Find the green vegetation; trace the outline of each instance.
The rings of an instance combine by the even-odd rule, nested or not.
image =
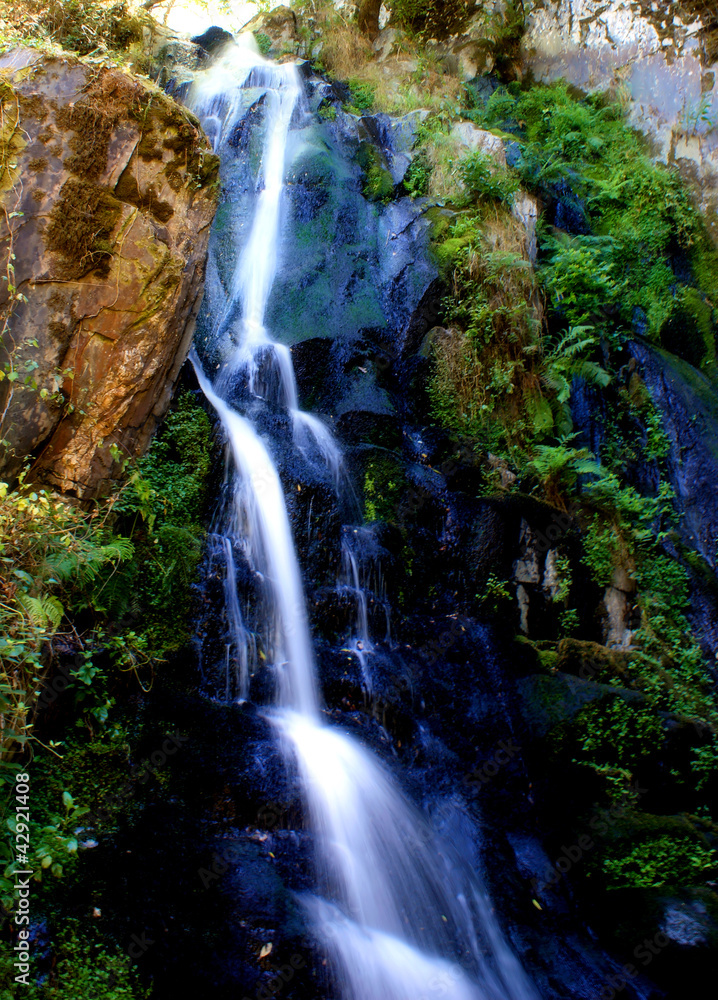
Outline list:
[[[374,108],[375,100],[376,86],[369,82],[364,82],[360,79],[354,78],[346,82],[350,92],[350,96],[343,106],[345,111],[353,114],[360,115],[365,111],[370,111]]]
[[[633,777],[632,771],[644,756],[657,753],[663,744],[663,731],[659,720],[649,708],[626,703],[619,696],[607,700],[593,703],[579,713],[574,720],[578,754],[573,762],[589,766],[607,780],[610,788],[625,794]]]
[[[401,500],[404,483],[403,475],[398,466],[390,458],[373,460],[369,462],[365,471],[363,492],[365,503],[365,517],[368,522],[379,521],[394,522],[396,518],[396,504]]]
[[[601,801],[632,803],[639,825],[601,847],[591,863],[602,884],[619,889],[701,883],[715,870],[715,854],[681,818],[658,829],[634,789],[637,774],[658,773],[668,755],[666,716],[691,729],[684,761],[671,772],[677,795],[703,816],[714,815],[714,775],[718,760],[718,705],[704,657],[688,622],[689,574],[672,547],[677,521],[666,461],[672,449],[657,410],[625,347],[636,333],[678,354],[713,377],[716,351],[718,259],[689,194],[674,170],[653,163],[641,137],[627,126],[623,106],[603,95],[581,98],[559,82],[550,86],[501,85],[485,103],[468,85],[468,118],[512,142],[509,170],[476,153],[459,159],[445,123],[429,119],[422,127],[422,158],[441,172],[441,197],[450,200],[451,215],[436,216],[433,232],[435,258],[450,292],[444,301],[443,332],[434,332],[428,394],[433,418],[514,472],[514,483],[500,488],[531,493],[570,515],[582,534],[582,567],[559,542],[554,639],[535,643],[542,672],[560,671],[564,636],[585,634],[587,623],[571,582],[578,572],[589,574],[598,602],[605,588],[623,587],[630,610],[631,648],[616,671],[590,669],[586,678],[631,691],[631,697],[605,696],[554,727],[548,739],[548,766],[591,772],[590,786]],[[525,233],[510,212],[519,183],[539,196],[553,225],[541,220],[537,228],[538,261],[529,263]],[[575,434],[571,407],[577,383],[590,392],[601,433],[600,450],[594,454]],[[635,471],[649,467],[651,487]]]
[[[394,181],[377,147],[371,143],[365,142],[360,145],[357,155],[357,159],[362,170],[364,178],[363,193],[366,198],[372,201],[388,201],[392,196],[394,189]]]
[[[33,773],[45,773],[33,802],[33,844],[38,875],[47,870],[58,879],[77,862],[77,843],[72,832],[83,812],[100,810],[114,783],[126,779],[128,747],[116,704],[130,683],[148,690],[157,666],[189,640],[191,586],[200,557],[213,438],[209,418],[190,393],[181,394],[151,449],[110,496],[87,508],[29,484],[24,472],[14,489],[0,484],[0,624],[2,735],[2,780],[11,786],[16,771],[34,756]],[[62,697],[65,736],[61,742],[43,740],[43,707]],[[6,880],[3,891],[6,910],[13,903]],[[105,822],[114,822],[111,808]]]
[[[627,126],[623,106],[601,94],[579,99],[562,83],[523,90],[515,84],[498,88],[484,105],[478,98],[467,114],[479,125],[511,132],[519,142],[521,153],[515,170],[523,183],[557,205],[556,224],[570,230],[563,234],[546,233],[542,239],[544,284],[556,313],[571,324],[592,323],[601,333],[614,339],[631,327],[657,341],[670,335],[669,323],[683,312],[694,315],[703,341],[702,358],[695,359],[711,373],[715,354],[715,336],[718,313],[712,299],[718,279],[718,256],[676,170],[652,162],[643,138]],[[684,275],[686,261],[692,265],[690,279]]]
[[[67,920],[57,942],[56,960],[49,976],[41,986],[35,983],[36,973],[31,975],[31,986],[21,987],[28,1000],[119,1000],[144,1000],[151,995],[151,990],[140,985],[130,959],[112,941],[105,940],[96,930],[87,935],[78,919]],[[9,1000],[17,996],[17,985],[13,979],[17,971],[12,965],[13,957],[9,951],[0,956],[0,1000]]]
[[[262,55],[267,56],[272,46],[272,40],[266,33],[255,31],[253,34],[258,46],[259,50]]]
[[[682,837],[676,830],[642,839],[635,843],[619,843],[607,848],[601,855],[601,873],[609,889],[631,888],[656,888],[666,886],[683,886],[703,883],[716,871],[716,853],[687,830]]]

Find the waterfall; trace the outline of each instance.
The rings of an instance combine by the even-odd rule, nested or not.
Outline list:
[[[196,84],[189,100],[222,157],[235,156],[229,142],[250,107],[263,107],[264,140],[254,193],[254,210],[248,234],[237,240],[236,267],[222,282],[219,261],[209,260],[205,308],[210,316],[218,374],[210,381],[196,352],[192,356],[201,388],[220,419],[231,458],[230,499],[220,533],[226,557],[227,614],[234,643],[242,645],[246,630],[237,599],[233,543],[240,544],[248,565],[264,589],[266,656],[276,675],[275,704],[264,710],[277,732],[288,766],[297,771],[316,844],[317,887],[303,899],[308,920],[327,958],[340,995],[347,1000],[430,1000],[444,995],[459,1000],[534,1000],[534,990],[502,935],[479,880],[457,848],[471,822],[459,803],[446,803],[433,824],[407,800],[385,767],[354,739],[324,722],[300,570],[279,474],[271,453],[273,442],[260,432],[262,410],[287,414],[294,448],[307,457],[311,450],[325,463],[338,488],[342,466],[340,449],[320,418],[300,411],[290,351],[273,340],[264,324],[267,300],[281,260],[282,192],[293,123],[308,114],[296,65],[269,63],[243,44],[230,47]],[[346,583],[359,595],[361,588],[356,555],[350,545],[344,550]],[[357,629],[365,651],[371,643],[364,596],[359,597]],[[248,690],[247,665],[239,682],[244,698]]]

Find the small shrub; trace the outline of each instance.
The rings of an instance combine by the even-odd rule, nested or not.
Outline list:
[[[609,889],[638,888],[659,888],[665,886],[679,886],[703,883],[716,868],[716,853],[694,836],[681,837],[667,833],[642,840],[631,845],[621,843],[606,849],[602,856],[601,869]]]
[[[267,56],[272,46],[272,40],[266,33],[255,31],[253,34],[260,52],[263,56]]]
[[[511,171],[497,163],[489,156],[479,151],[474,151],[462,160],[460,164],[460,172],[461,178],[470,196],[481,198],[493,199],[510,204],[519,186],[518,178]]]

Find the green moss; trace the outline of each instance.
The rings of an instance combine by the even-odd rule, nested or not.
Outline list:
[[[76,279],[93,270],[102,276],[108,273],[114,245],[111,238],[121,213],[122,203],[103,188],[90,181],[70,177],[62,186],[58,199],[50,214],[50,221],[44,233],[44,240],[48,250],[59,255],[61,259],[61,277]]]
[[[360,145],[357,155],[357,159],[364,175],[363,195],[371,201],[386,201],[390,199],[394,190],[394,183],[390,172],[387,167],[379,150],[371,143],[365,142]]]
[[[33,967],[29,987],[22,987],[24,996],[29,1000],[122,1000],[143,1000],[150,996],[151,989],[141,986],[129,956],[121,951],[116,942],[104,937],[96,928],[86,926],[78,919],[67,919],[53,946],[52,970],[44,982],[40,978],[40,968]],[[4,1000],[17,996],[14,976],[18,971],[12,967],[13,956],[10,946],[3,943],[0,961],[0,998]]]
[[[382,521],[397,523],[397,506],[403,494],[405,485],[403,472],[396,461],[388,458],[375,458],[369,462],[365,471],[363,488],[365,517],[368,522]]]
[[[37,787],[43,789],[37,801],[38,811],[49,813],[65,791],[69,792],[76,802],[91,809],[93,816],[93,825],[104,831],[114,828],[118,820],[127,812],[128,797],[122,794],[131,775],[129,735],[119,726],[114,725],[101,734],[89,737],[71,733],[63,748],[60,760],[47,754],[38,757],[32,766]]]
[[[608,889],[641,888],[653,888],[702,884],[716,872],[716,855],[704,840],[684,827],[675,832],[657,833],[645,835],[638,840],[629,839],[607,846],[600,854],[600,872]]]

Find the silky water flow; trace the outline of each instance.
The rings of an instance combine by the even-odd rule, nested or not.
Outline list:
[[[338,490],[342,477],[342,455],[329,429],[318,417],[300,411],[290,351],[273,340],[265,326],[265,307],[280,263],[284,178],[294,148],[292,138],[307,115],[298,68],[293,63],[273,64],[240,38],[194,84],[188,100],[221,158],[238,156],[230,140],[255,108],[249,127],[261,129],[261,160],[254,179],[253,212],[243,232],[237,233],[234,270],[220,267],[211,244],[204,309],[210,320],[213,355],[221,359],[211,380],[195,352],[192,357],[201,388],[220,419],[228,447],[229,502],[223,505],[223,522],[215,528],[225,560],[225,596],[231,639],[227,649],[228,692],[230,651],[237,675],[232,684],[240,700],[247,698],[256,648],[240,606],[234,553],[238,549],[261,584],[266,654],[277,676],[275,704],[264,709],[275,728],[289,768],[297,772],[316,847],[316,892],[301,899],[340,996],[348,1000],[535,1000],[535,991],[501,932],[479,877],[462,858],[461,843],[471,843],[472,822],[458,802],[443,802],[428,818],[410,803],[386,768],[354,738],[324,722],[300,570],[280,477],[272,457],[272,441],[257,428],[257,407],[284,408],[293,429],[293,445],[304,456],[314,454],[326,464]],[[357,601],[357,649],[366,686],[371,687],[368,659],[372,649],[355,553],[344,546],[344,576]],[[252,400],[243,413],[235,400]]]

